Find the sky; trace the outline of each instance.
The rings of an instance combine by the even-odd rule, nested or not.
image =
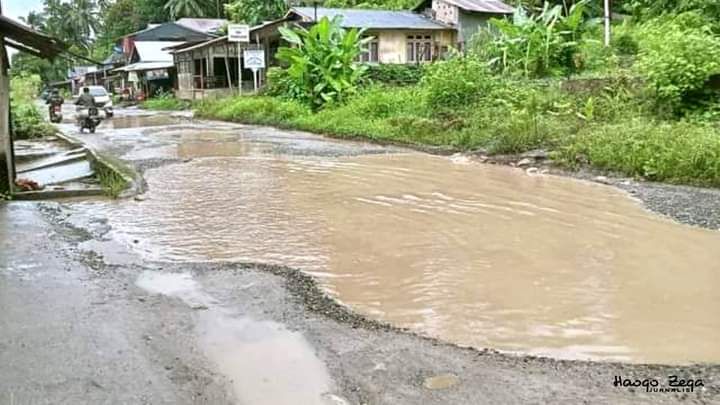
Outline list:
[[[2,13],[7,17],[11,18],[18,21],[20,16],[26,16],[30,11],[34,10],[38,11],[42,10],[43,0],[0,0],[2,4]]]

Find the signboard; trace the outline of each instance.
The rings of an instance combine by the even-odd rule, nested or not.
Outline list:
[[[228,26],[228,42],[249,43],[250,41],[250,25],[232,24]]]
[[[264,69],[265,67],[265,53],[263,49],[257,50],[245,50],[243,54],[244,62],[244,67],[251,70]]]

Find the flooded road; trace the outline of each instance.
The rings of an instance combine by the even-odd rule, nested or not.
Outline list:
[[[237,261],[270,263],[296,267],[316,276],[331,295],[360,312],[418,332],[463,345],[562,358],[671,363],[720,362],[720,293],[720,234],[673,223],[647,212],[623,193],[609,187],[552,176],[530,176],[519,170],[367,145],[334,141],[297,133],[258,128],[197,124],[148,130],[132,139],[125,133],[105,131],[103,142],[119,141],[136,145],[124,158],[131,160],[158,158],[185,160],[145,172],[148,188],[144,200],[84,204],[83,208],[108,217],[115,237],[150,259],[178,261]]]

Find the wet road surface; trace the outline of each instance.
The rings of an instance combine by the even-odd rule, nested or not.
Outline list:
[[[126,338],[154,346],[151,354],[128,348],[140,359],[156,357],[145,366],[158,385],[137,390],[154,403],[174,403],[171,396],[158,400],[158,392],[180,385],[208,403],[293,403],[292,398],[304,398],[303,403],[477,403],[577,402],[592,397],[599,403],[675,402],[679,396],[645,394],[612,388],[612,377],[619,373],[663,376],[671,372],[718,378],[717,368],[679,369],[611,364],[567,363],[468,351],[403,334],[352,329],[299,308],[279,278],[251,268],[220,263],[269,263],[300,269],[316,277],[323,289],[358,312],[430,336],[465,345],[564,358],[672,363],[718,360],[717,310],[716,234],[671,223],[650,214],[616,189],[549,176],[529,176],[519,170],[479,165],[462,158],[443,158],[366,144],[333,141],[302,133],[164,117],[133,117],[81,138],[98,150],[120,156],[144,172],[148,192],[136,200],[76,202],[45,206],[8,204],[3,207],[7,234],[18,227],[9,209],[32,218],[41,234],[56,226],[57,239],[42,250],[71,251],[66,266],[83,269],[66,279],[80,289],[89,284],[113,296],[112,312],[128,312],[116,320],[150,332]],[[22,291],[28,254],[8,245],[0,259],[13,264],[3,286]],[[0,325],[18,328],[21,317],[39,309],[31,304],[24,310],[0,319]],[[39,263],[52,269],[65,266],[51,255]],[[1,347],[17,347],[24,334],[20,332]],[[103,322],[90,317],[77,326],[81,330]],[[94,307],[92,298],[71,308]],[[198,389],[198,375],[212,383]],[[700,393],[711,397],[719,392],[714,388]],[[17,380],[8,384],[15,391],[23,385]],[[104,357],[87,363],[106,363]],[[158,361],[156,350],[167,355]],[[168,378],[179,369],[185,374]]]
[[[133,161],[152,159],[182,160],[144,173],[149,188],[141,203],[87,204],[82,210],[109,218],[114,237],[151,260],[259,262],[290,266],[316,276],[330,294],[364,314],[441,339],[463,345],[562,358],[681,364],[720,360],[720,317],[708,317],[707,313],[720,313],[720,253],[712,247],[720,245],[720,233],[676,224],[645,211],[638,203],[614,188],[553,176],[533,176],[512,168],[478,164],[459,157],[440,157],[361,144],[345,143],[292,132],[214,124],[185,124],[153,127],[159,120],[137,121],[147,126],[139,140],[111,130],[95,141],[127,147],[124,158]]]

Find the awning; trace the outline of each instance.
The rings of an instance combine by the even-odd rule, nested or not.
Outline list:
[[[142,71],[164,69],[174,67],[174,62],[139,62],[132,64],[113,70],[114,71],[127,71],[125,72]]]

